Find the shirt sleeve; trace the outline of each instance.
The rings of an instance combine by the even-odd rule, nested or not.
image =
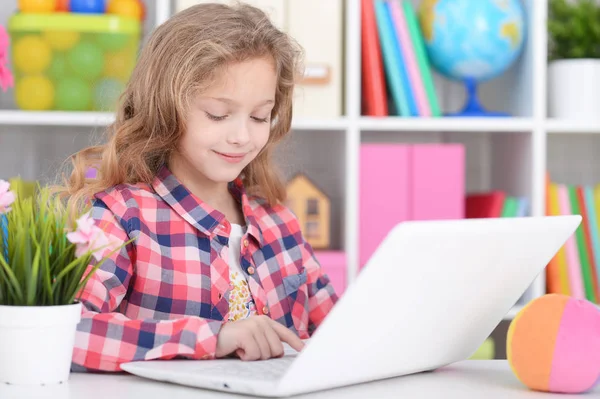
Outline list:
[[[338,300],[338,296],[328,276],[320,264],[311,245],[302,237],[302,248],[304,255],[304,264],[307,274],[309,313],[309,317],[308,332],[311,336],[328,314]]]
[[[130,243],[103,262],[81,290],[79,299],[82,304],[81,320],[77,327],[72,362],[72,371],[121,371],[119,365],[126,362],[143,360],[166,359],[177,357],[196,359],[207,359],[215,357],[217,338],[222,322],[198,317],[186,317],[174,320],[130,319],[117,311],[127,292],[134,272],[135,256],[135,243]],[[121,204],[123,211],[115,205],[116,212],[111,211],[104,201],[95,200],[91,215],[109,238],[124,243],[130,240],[126,230],[125,204]],[[88,269],[94,266],[93,260]]]

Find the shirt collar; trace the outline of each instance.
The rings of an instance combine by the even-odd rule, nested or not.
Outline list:
[[[161,167],[153,181],[152,186],[157,194],[176,212],[189,223],[201,232],[207,235],[213,235],[220,224],[228,225],[225,219],[225,215],[219,211],[213,208],[189,191],[171,172],[166,165]],[[247,228],[248,234],[254,237],[261,247],[263,244],[263,236],[261,227],[246,192],[241,178],[238,178],[229,184],[229,188],[230,192],[241,205]],[[227,232],[231,229],[227,228]]]

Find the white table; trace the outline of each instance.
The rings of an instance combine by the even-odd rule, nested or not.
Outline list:
[[[570,397],[582,399],[582,395],[555,395],[530,391],[517,380],[505,360],[473,360],[456,363],[433,372],[418,374],[299,396],[293,398],[329,399],[400,398],[445,398],[449,399],[468,398],[504,399],[509,398],[547,398],[554,397],[565,399]],[[198,389],[157,382],[126,374],[87,374],[73,373],[68,383],[54,386],[38,387],[23,387],[0,385],[0,399],[7,399],[193,399],[213,399],[232,398],[243,399],[244,396]],[[591,396],[600,397],[600,386],[596,386]]]

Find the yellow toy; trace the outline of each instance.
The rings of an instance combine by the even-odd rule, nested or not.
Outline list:
[[[115,14],[127,17],[134,18],[138,20],[142,20],[143,16],[143,11],[142,6],[138,0],[111,0],[108,4],[106,12],[110,14]]]
[[[29,13],[50,13],[55,11],[57,6],[56,0],[18,0],[18,7],[20,12]]]

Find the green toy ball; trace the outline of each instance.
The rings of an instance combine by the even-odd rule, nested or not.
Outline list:
[[[67,59],[70,67],[77,76],[88,80],[92,80],[99,77],[104,67],[104,57],[101,48],[97,45],[89,41],[81,41],[68,52]]]
[[[99,80],[94,89],[94,107],[96,110],[105,111],[105,112],[114,110],[118,100],[126,85],[115,79],[105,78],[100,80]]]
[[[108,33],[99,33],[96,37],[96,41],[99,46],[104,50],[111,51],[116,51],[120,50],[126,46],[130,37],[130,36],[126,34]]]
[[[68,68],[67,61],[64,55],[58,53],[54,53],[53,57],[49,67],[47,71],[47,75],[55,82],[59,81],[68,74]]]
[[[61,110],[76,111],[81,111],[90,110],[92,99],[92,91],[89,84],[82,79],[73,77],[65,77],[59,81],[57,85],[55,101],[57,109]]]

